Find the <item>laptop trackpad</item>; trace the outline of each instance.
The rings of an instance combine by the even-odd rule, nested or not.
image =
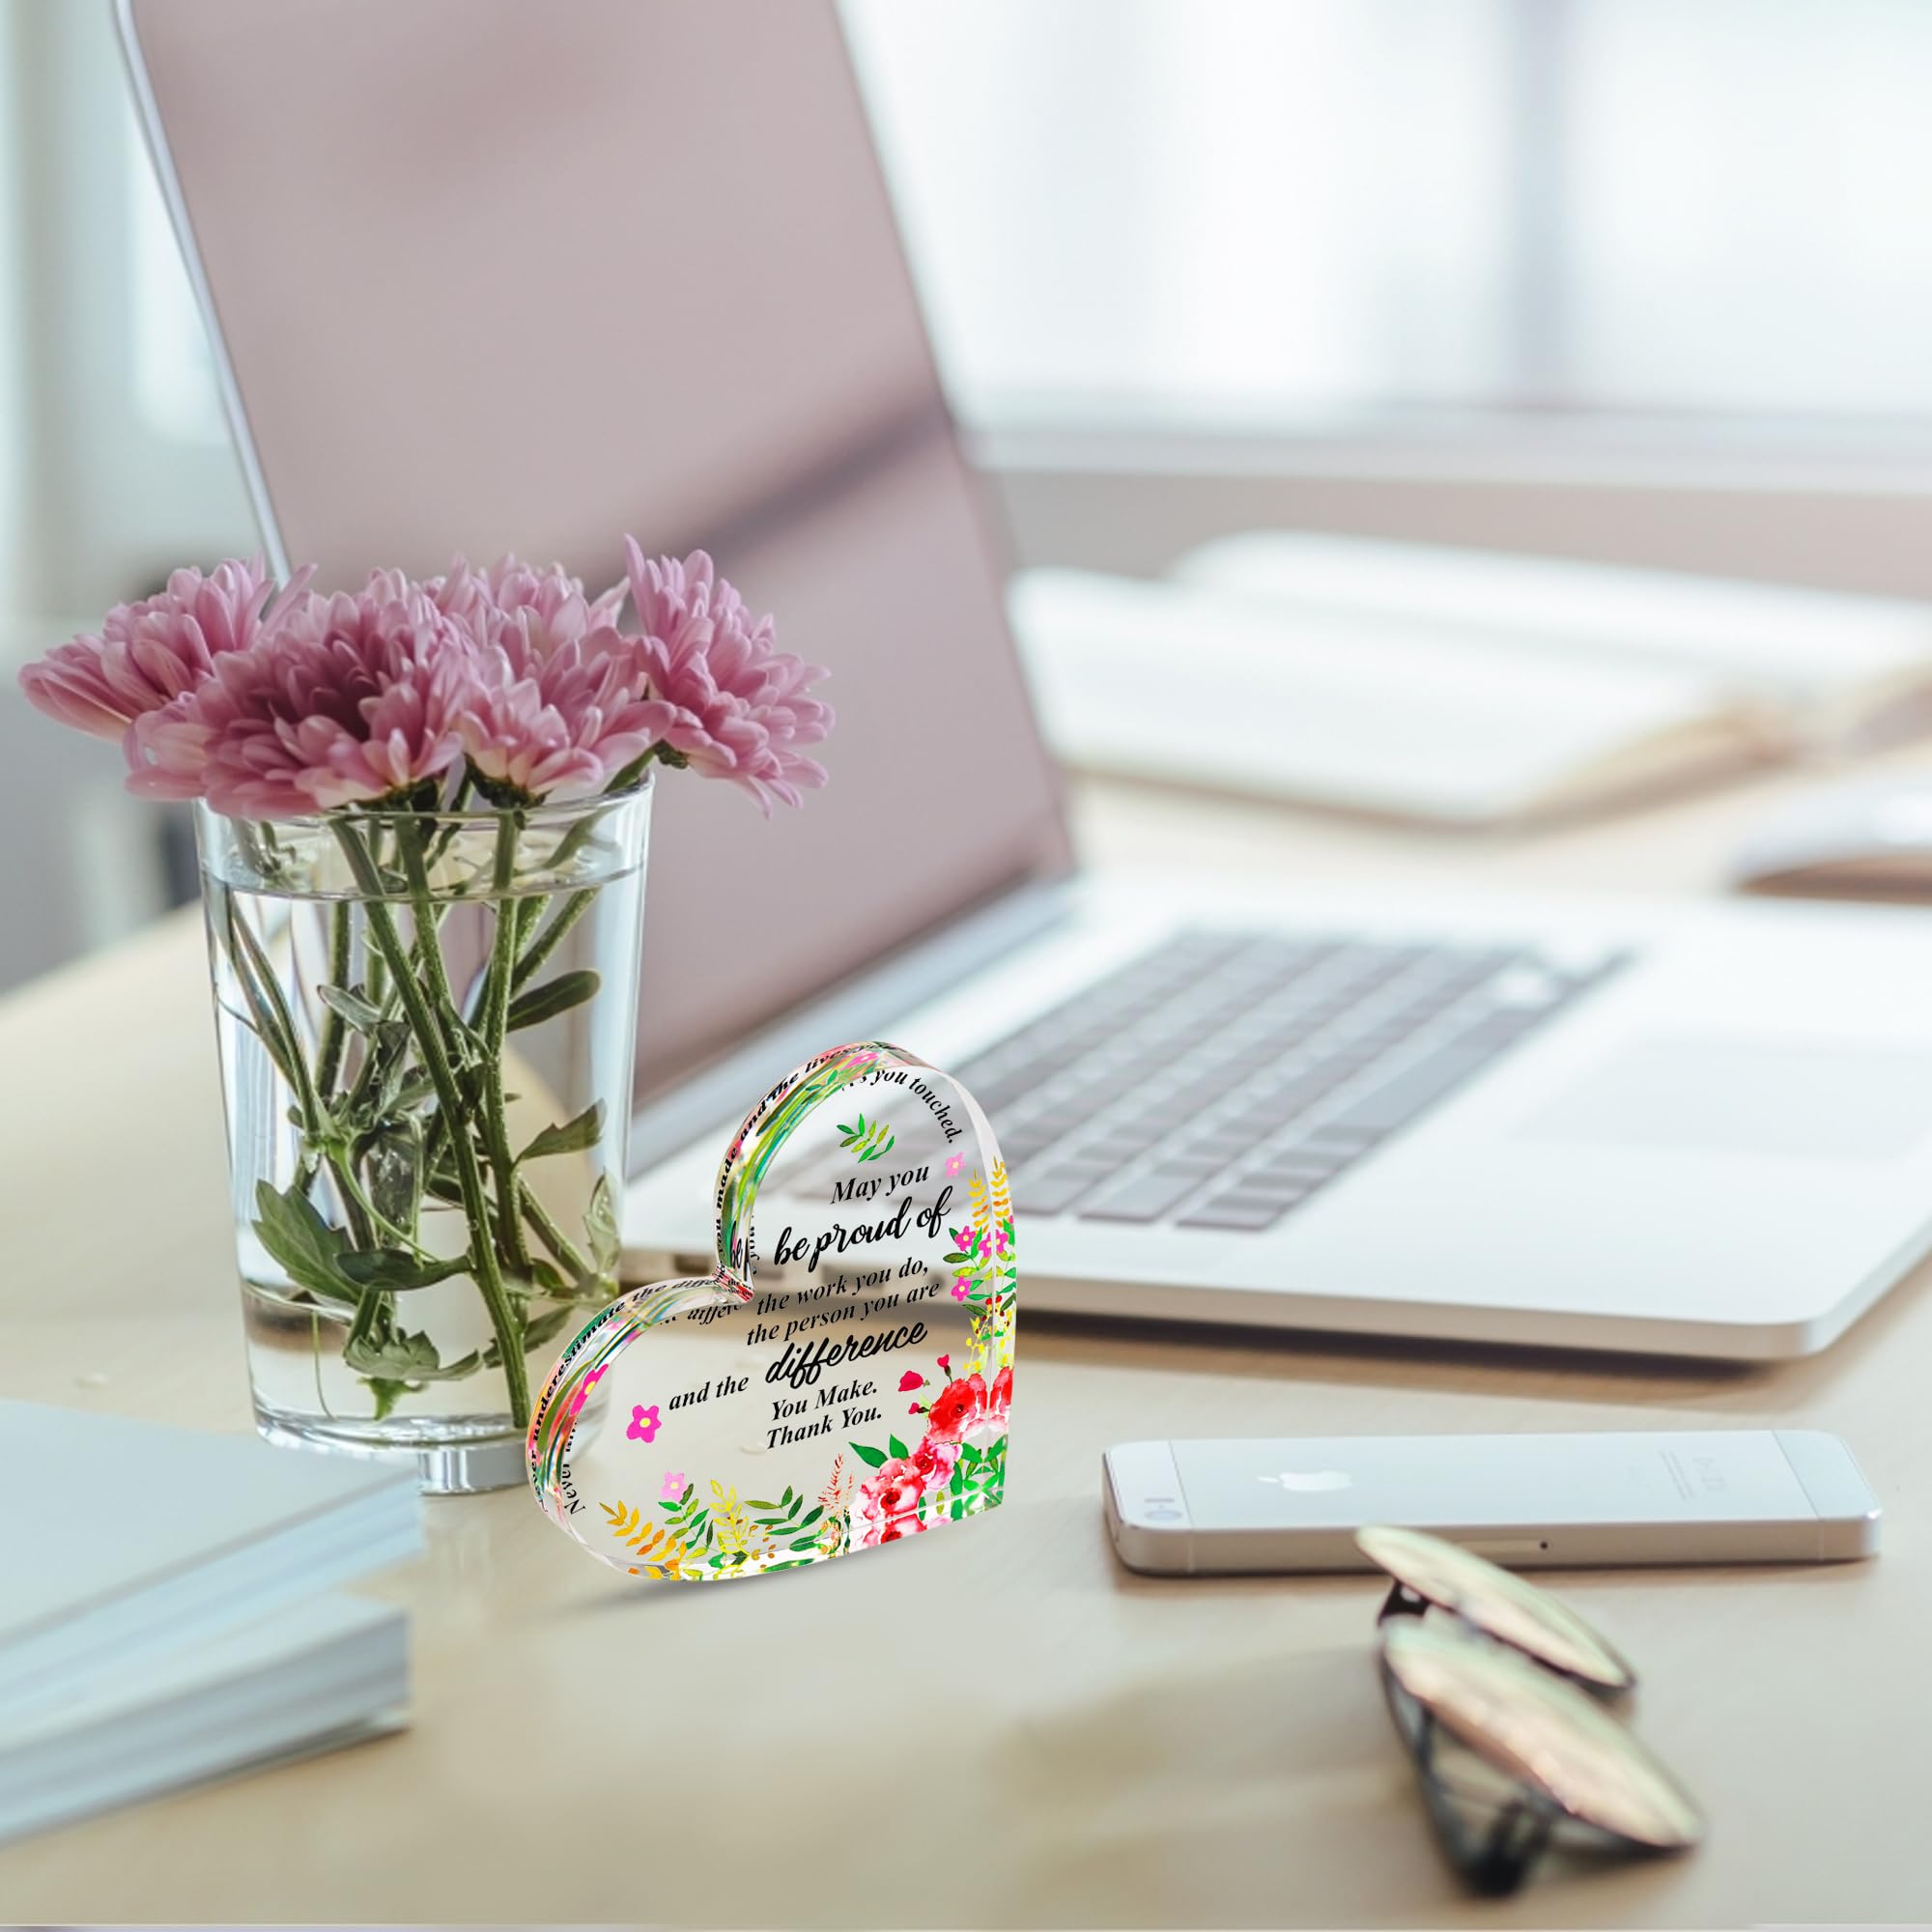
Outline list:
[[[1870,1160],[1899,1155],[1932,1132],[1932,1051],[1733,1038],[1662,1037],[1637,1042],[1584,1073],[1525,1122],[1520,1131],[1541,1138],[1693,1148],[1798,1158]]]

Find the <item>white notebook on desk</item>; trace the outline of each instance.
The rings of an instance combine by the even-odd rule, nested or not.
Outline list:
[[[403,1723],[409,1692],[408,1620],[401,1609],[333,1593],[288,1605],[248,1622],[94,1669],[72,1693],[0,1724],[0,1843],[119,1804],[381,1735]]]
[[[202,1637],[330,1589],[420,1551],[420,1506],[413,1470],[274,1449],[252,1436],[216,1435],[38,1405],[0,1401],[0,1466],[15,1473],[12,1488],[0,1500],[0,1543],[6,1583],[0,1591],[0,1723],[54,1698],[79,1694],[95,1670],[120,1667],[132,1655]]]
[[[370,1735],[400,1723],[408,1693],[407,1620],[402,1610],[339,1595],[336,1587],[420,1550],[420,1507],[413,1470],[275,1450],[252,1437],[213,1435],[35,1405],[0,1402],[0,1463],[14,1478],[0,1503],[0,1841],[128,1800]]]
[[[1158,583],[1075,571],[1033,571],[1014,582],[1013,612],[1052,732],[1070,763],[1431,820],[1482,826],[1634,800],[1739,767],[1915,734],[1932,723],[1932,609],[1918,604],[1529,557],[1305,533],[1269,532],[1228,538],[1192,553]]]

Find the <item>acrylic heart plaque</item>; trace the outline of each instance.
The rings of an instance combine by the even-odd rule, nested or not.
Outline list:
[[[558,1526],[605,1561],[647,1578],[707,1582],[799,1567],[895,1542],[982,1513],[1004,1499],[1018,1276],[1008,1175],[986,1118],[961,1083],[899,1048],[872,1040],[822,1053],[770,1090],[731,1140],[717,1179],[717,1272],[636,1289],[611,1304],[575,1337],[544,1382],[528,1435],[530,1480],[539,1504]]]

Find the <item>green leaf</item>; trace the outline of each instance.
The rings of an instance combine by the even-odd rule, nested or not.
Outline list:
[[[773,1502],[754,1499],[746,1499],[745,1507],[753,1510],[768,1512],[774,1511],[777,1507]]]
[[[525,990],[510,1002],[506,1024],[510,1032],[540,1024],[595,997],[601,986],[600,975],[592,969],[579,969]]]
[[[395,1111],[411,1111],[422,1105],[434,1096],[434,1080],[427,1070],[419,1067],[409,1071],[398,1084],[389,1101],[389,1109]],[[406,1023],[396,1022],[400,1026],[407,1032]]]
[[[341,1272],[355,1286],[381,1293],[397,1293],[428,1287],[469,1271],[469,1256],[438,1261],[424,1260],[402,1248],[384,1247],[373,1250],[346,1252],[337,1262]]]
[[[323,982],[315,989],[323,1003],[359,1032],[367,1036],[373,1035],[384,1016],[380,1009],[358,991]]]
[[[599,1100],[570,1121],[559,1125],[551,1125],[539,1132],[518,1157],[519,1163],[552,1154],[583,1151],[595,1146],[603,1133],[604,1104]]]
[[[594,1257],[600,1269],[607,1274],[614,1274],[621,1257],[622,1246],[612,1190],[609,1174],[599,1176],[586,1209],[585,1225]]]
[[[816,1539],[808,1537],[791,1543],[787,1547],[792,1551],[808,1550],[816,1548]]]
[[[444,1380],[465,1378],[481,1367],[481,1357],[474,1351],[448,1365],[441,1364],[437,1349],[427,1334],[399,1331],[383,1338],[351,1336],[342,1352],[345,1364],[359,1374],[370,1377],[416,1381]]]
[[[573,1288],[557,1267],[542,1257],[534,1257],[530,1263],[528,1283],[523,1285],[528,1293],[553,1297],[573,1295]]]
[[[905,1444],[895,1435],[891,1435],[889,1439],[889,1454],[895,1459],[903,1459],[907,1457],[909,1452]]]
[[[449,1205],[461,1207],[465,1205],[465,1198],[458,1179],[452,1167],[439,1166],[424,1177],[424,1190],[440,1201]]]
[[[536,1349],[548,1341],[554,1341],[574,1321],[580,1321],[582,1315],[576,1308],[552,1308],[548,1312],[524,1324],[524,1349]],[[494,1343],[482,1352],[486,1366],[496,1366],[488,1360],[495,1350]]]
[[[854,1442],[848,1445],[859,1458],[872,1467],[881,1466],[887,1459],[886,1451]]]
[[[815,1505],[812,1509],[798,1520],[794,1527],[801,1530],[808,1528],[820,1519],[824,1514],[822,1505]]]
[[[393,1227],[412,1231],[421,1192],[422,1129],[418,1123],[412,1119],[400,1126],[384,1130],[373,1137],[363,1155],[363,1167],[371,1202],[380,1215]]]
[[[364,1377],[363,1383],[370,1391],[374,1401],[374,1419],[380,1422],[388,1416],[404,1393],[414,1392],[417,1385],[402,1380],[374,1377]]]
[[[350,1246],[346,1231],[328,1225],[299,1188],[278,1193],[267,1180],[259,1180],[256,1189],[257,1215],[253,1225],[264,1247],[296,1284],[329,1299],[353,1303],[359,1300],[359,1286],[342,1270],[341,1259]]]
[[[378,1116],[387,1113],[398,1106],[406,1080],[408,1052],[412,1039],[409,1023],[401,1019],[384,1019],[378,1023],[371,1037],[369,1076],[366,1085],[367,1092],[373,1095]],[[421,1078],[428,1079],[427,1071],[421,1071]]]

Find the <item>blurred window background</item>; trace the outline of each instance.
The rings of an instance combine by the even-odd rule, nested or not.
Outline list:
[[[1881,419],[1932,412],[1932,9],[1919,0],[849,0],[848,9],[953,386],[975,421],[1049,418],[1281,421],[1349,410],[1638,411]]]
[[[1229,529],[1287,524],[1932,594],[1932,7],[1923,0],[842,0],[950,388],[1005,498],[1021,558],[1155,572],[1185,547]],[[207,340],[130,109],[107,0],[0,0],[0,656],[24,660],[185,559],[210,560],[256,543]],[[88,858],[82,867],[10,839],[0,889],[46,910],[0,929],[0,986],[139,923],[180,889],[180,832],[121,802],[116,752],[45,728],[0,686],[0,811],[33,801]]]

